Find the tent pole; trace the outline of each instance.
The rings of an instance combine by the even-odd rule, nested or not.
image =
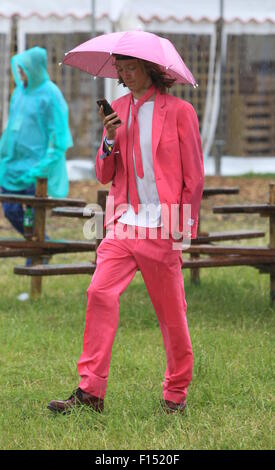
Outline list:
[[[91,136],[92,140],[91,147],[91,157],[93,161],[95,161],[96,153],[98,145],[97,140],[97,132],[98,118],[96,101],[97,97],[97,84],[96,77],[92,77],[91,86]],[[92,38],[96,37],[96,0],[91,0],[91,36]]]
[[[224,29],[224,0],[220,0],[220,7],[219,30],[218,38],[219,48],[220,66],[219,89],[219,115],[217,133],[216,143],[215,162],[215,174],[220,176],[221,172],[221,161],[223,153],[224,147],[223,125],[222,121],[223,111],[223,86],[224,64]]]

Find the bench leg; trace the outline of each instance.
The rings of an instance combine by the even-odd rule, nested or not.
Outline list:
[[[275,305],[275,269],[274,264],[273,266],[270,273],[270,292],[271,304]],[[271,215],[270,218],[270,240],[269,247],[271,248],[275,248],[275,215]],[[275,183],[270,183],[269,188],[269,203],[271,204],[275,204]]]
[[[34,276],[31,279],[31,299],[34,299],[40,296],[42,291],[42,277]],[[38,263],[36,264],[40,264],[42,263]]]
[[[275,270],[273,267],[273,270],[270,275],[270,297],[271,303],[274,307],[275,305]]]
[[[34,239],[38,241],[44,241],[45,237],[46,213],[46,209],[43,207],[36,207],[35,211],[34,234]],[[42,289],[42,277],[35,277],[37,276],[31,278],[31,298],[33,299],[41,295]],[[35,196],[38,197],[47,197],[47,178],[38,178],[37,180]],[[32,261],[34,265],[43,264],[43,257],[35,257]]]
[[[200,268],[191,268],[190,272],[191,278],[191,283],[193,284],[197,284],[197,286],[200,282]],[[195,257],[196,259],[200,257],[200,254],[198,253],[192,253],[190,257],[194,259]]]
[[[191,284],[195,284],[196,285],[200,284],[200,268],[191,268],[190,272],[191,280]],[[201,210],[199,212],[199,216],[198,229],[197,228],[198,237],[201,232],[201,222],[200,218]],[[194,259],[200,258],[200,254],[198,253],[193,253],[189,256]]]
[[[101,208],[104,213],[105,213],[106,209],[106,202],[108,194],[108,191],[104,190],[98,190],[97,193],[97,203]],[[95,262],[96,264],[97,256],[97,249],[99,246],[102,240],[98,239],[96,239],[95,258]],[[104,226],[103,234],[103,238],[105,238],[106,234],[106,229]]]

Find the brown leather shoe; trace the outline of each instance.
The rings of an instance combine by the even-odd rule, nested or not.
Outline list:
[[[75,407],[79,406],[86,405],[90,407],[95,411],[101,413],[104,408],[104,400],[89,394],[83,391],[78,387],[67,400],[53,400],[48,404],[47,408],[53,412],[65,414],[70,412]]]
[[[161,403],[163,410],[168,414],[172,414],[177,412],[182,413],[184,413],[186,406],[186,401],[185,401],[181,403],[175,403],[171,401],[166,400],[162,400]]]

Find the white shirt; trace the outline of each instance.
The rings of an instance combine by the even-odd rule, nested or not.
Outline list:
[[[161,226],[161,207],[154,174],[152,151],[152,125],[154,102],[152,101],[146,101],[140,108],[138,112],[138,119],[140,139],[140,144],[144,176],[143,178],[139,178],[136,173],[134,154],[134,149],[133,152],[133,156],[136,184],[140,202],[140,207],[137,215],[131,205],[128,209],[118,220],[119,222],[130,225],[134,225],[144,227],[156,227]],[[131,121],[131,111],[129,117],[128,128]],[[131,202],[128,195],[129,205]]]

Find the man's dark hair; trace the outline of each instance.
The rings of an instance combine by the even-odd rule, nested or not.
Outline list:
[[[176,79],[171,78],[159,65],[145,60],[130,56],[126,56],[122,55],[114,54],[115,60],[129,60],[134,59],[138,60],[143,63],[145,69],[152,81],[156,88],[160,90],[161,93],[165,93],[167,88],[171,88],[171,86],[175,83]],[[126,87],[126,86],[120,76],[118,82],[119,83]]]

